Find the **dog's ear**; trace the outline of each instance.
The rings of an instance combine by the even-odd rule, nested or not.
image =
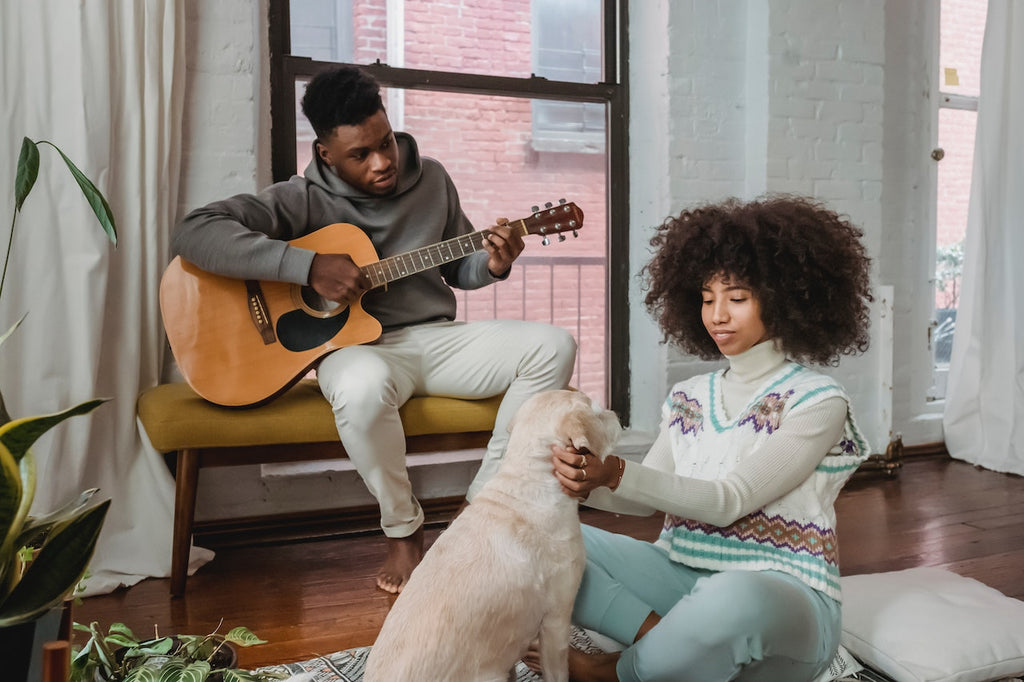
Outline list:
[[[610,428],[603,411],[598,413],[587,407],[581,407],[565,413],[556,430],[556,435],[565,442],[570,443],[579,450],[586,450],[594,454],[605,455],[612,444],[613,436],[618,431]],[[613,413],[610,413],[617,427],[618,422]]]

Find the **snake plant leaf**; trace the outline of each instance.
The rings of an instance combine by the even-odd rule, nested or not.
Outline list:
[[[0,440],[10,451],[16,461],[20,461],[31,445],[42,435],[51,428],[70,417],[88,413],[108,399],[94,399],[60,412],[47,415],[28,417],[13,420],[0,426]]]
[[[14,539],[21,524],[21,510],[23,498],[23,489],[18,465],[9,451],[0,442],[0,598],[8,592],[13,582],[17,564]]]
[[[17,166],[15,185],[15,212],[20,211],[25,200],[33,187],[38,176],[40,158],[37,144],[25,136],[22,145]]]
[[[4,333],[0,337],[0,347],[9,338],[25,319],[28,313],[24,313],[20,319],[16,322]],[[9,422],[11,418],[6,408],[3,398],[2,393],[0,393],[0,426]]]
[[[112,244],[117,245],[117,235],[115,221],[112,211],[105,197],[95,186],[64,153],[60,148],[47,142],[57,150],[67,166]]]
[[[14,332],[17,329],[27,316],[28,313],[24,313],[21,318],[17,321],[2,335],[0,335],[0,345],[2,345]]]
[[[89,506],[92,499],[99,490],[98,488],[93,488],[84,491],[58,508],[38,517],[29,516],[22,526],[20,534],[15,542],[15,546],[28,546],[37,547],[42,546],[46,536],[58,526],[73,518]]]
[[[107,500],[85,512],[52,535],[26,570],[17,584],[0,606],[0,628],[35,619],[48,610],[60,604],[75,587],[84,575],[91,558],[111,501]]]
[[[12,529],[12,525],[20,505],[23,492],[18,463],[8,449],[0,441],[0,538],[6,537],[7,533]]]

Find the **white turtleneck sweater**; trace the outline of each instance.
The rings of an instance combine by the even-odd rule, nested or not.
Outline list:
[[[784,420],[764,446],[750,453],[722,479],[704,480],[677,475],[671,450],[668,423],[662,423],[658,438],[641,463],[626,462],[622,479],[614,492],[604,487],[593,490],[584,504],[613,512],[637,515],[649,515],[660,512],[724,527],[789,493],[809,477],[842,435],[848,412],[847,402],[842,397],[831,397]],[[730,419],[745,407],[770,374],[777,371],[787,359],[770,339],[738,355],[728,357],[729,366],[721,383],[725,411]]]

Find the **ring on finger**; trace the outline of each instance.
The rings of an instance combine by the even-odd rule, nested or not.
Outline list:
[[[587,471],[584,467],[580,469],[582,475],[580,479],[581,483],[582,482],[587,480]]]
[[[587,463],[587,459],[585,454],[581,454],[581,459],[579,464],[577,468],[584,469],[586,468]]]

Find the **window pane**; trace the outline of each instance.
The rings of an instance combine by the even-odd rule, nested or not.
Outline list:
[[[601,81],[601,0],[501,0],[487,3],[468,0],[291,0],[291,54],[329,61],[343,61],[363,64],[378,61],[397,67],[527,78],[532,74],[570,82],[593,83]]]
[[[937,200],[936,215],[937,229],[935,314],[931,335],[934,371],[934,383],[928,397],[934,400],[944,398],[960,292],[963,257],[963,242],[966,229],[974,150],[975,129],[977,115],[975,111],[940,108],[938,142],[945,153],[937,169]]]
[[[539,236],[527,236],[527,245],[507,281],[472,292],[457,291],[461,320],[522,319],[554,323],[572,332],[580,346],[573,386],[608,401],[606,378],[607,338],[606,153],[592,151],[588,153],[538,152],[531,143],[533,100],[520,98],[494,97],[413,90],[384,89],[383,93],[393,128],[409,132],[416,138],[421,154],[437,159],[445,166],[458,189],[463,209],[478,230],[490,227],[499,216],[514,220],[530,216],[533,207],[565,199],[578,205],[585,215],[585,225],[576,240],[569,234],[563,244],[555,237],[544,247]],[[296,115],[298,172],[310,162],[313,132],[300,112]],[[301,100],[304,83],[296,86],[297,101]]]
[[[979,96],[980,70],[980,62],[987,8],[987,0],[942,0],[940,14],[940,90],[945,93],[973,96]]]

